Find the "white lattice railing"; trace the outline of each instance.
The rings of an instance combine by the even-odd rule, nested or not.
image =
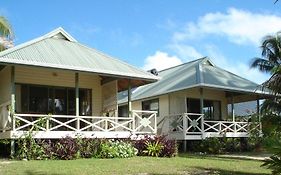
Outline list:
[[[214,121],[204,120],[204,114],[185,113],[183,114],[172,115],[168,116],[169,124],[169,131],[170,133],[177,132],[183,132],[184,135],[202,135],[206,133],[214,133],[218,135],[221,135],[225,133],[249,133],[254,130],[260,130],[260,123],[258,122],[247,122],[225,121]]]
[[[132,111],[132,117],[119,117],[83,116],[59,115],[53,115],[31,114],[14,114],[15,123],[15,127],[14,131],[31,131],[29,130],[38,131],[46,131],[44,132],[61,131],[86,132],[129,132],[133,134],[156,134],[157,127],[156,126],[156,120],[157,112],[153,111]]]

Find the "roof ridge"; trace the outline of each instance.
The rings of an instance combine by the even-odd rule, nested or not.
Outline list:
[[[209,58],[205,56],[205,57],[200,58],[198,59],[192,60],[188,62],[187,62],[174,66],[158,71],[161,72],[171,69],[182,66],[188,64],[198,61],[200,61],[201,59],[201,61],[205,59],[205,58]]]
[[[43,35],[26,42],[20,44],[15,46],[15,47],[10,48],[0,52],[0,57],[5,56],[7,54],[9,54],[21,49],[25,48],[29,46],[37,43],[46,39],[51,39],[56,33],[61,32],[67,39],[71,39],[70,42],[75,41],[76,41],[72,36],[65,31],[64,30],[62,27],[59,27]]]

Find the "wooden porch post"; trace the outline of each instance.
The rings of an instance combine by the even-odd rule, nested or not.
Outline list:
[[[261,119],[260,114],[260,101],[261,100],[257,99],[257,112],[258,120],[259,124],[260,132],[262,131]]]
[[[204,105],[204,98],[203,94],[204,96],[203,92],[203,88],[200,88],[200,114],[202,114],[205,112],[203,111]],[[201,137],[204,138],[205,136],[204,131],[205,133],[204,124],[204,117],[205,117],[203,114],[201,121]]]
[[[16,130],[15,129],[15,120],[14,116],[15,112],[15,68],[13,65],[11,68],[11,107],[10,111],[12,126],[12,131]],[[11,139],[11,157],[13,157],[15,153],[15,140],[13,139]]]
[[[233,122],[235,122],[235,112],[234,105],[234,101],[233,92],[231,95],[231,113]]]
[[[203,114],[204,102],[203,92],[203,88],[200,88],[200,113]]]
[[[133,116],[131,114],[132,109],[131,98],[131,92],[132,94],[131,89],[131,80],[128,80],[128,117],[129,117]]]
[[[76,129],[79,130],[80,130],[80,126],[79,111],[79,73],[75,73],[75,90],[76,106],[76,118],[77,116]]]

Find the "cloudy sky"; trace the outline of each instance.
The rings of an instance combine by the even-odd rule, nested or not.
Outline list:
[[[206,56],[210,58],[216,65],[250,80],[260,83],[264,81],[268,76],[248,67],[253,57],[260,57],[260,44],[263,37],[281,30],[281,1],[274,4],[274,0],[192,0],[107,0],[98,1],[90,0],[82,0],[78,1],[70,0],[50,0],[46,1],[30,0],[21,1],[15,0],[0,0],[0,13],[8,18],[12,25],[15,32],[15,43],[19,44],[39,36],[61,26],[80,42],[88,45],[136,66],[146,70],[153,68],[162,69]]]

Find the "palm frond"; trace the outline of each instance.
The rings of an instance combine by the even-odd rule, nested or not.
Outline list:
[[[262,72],[271,72],[271,71],[274,66],[274,65],[271,64],[268,60],[260,58],[253,58],[253,59],[250,66],[252,67],[250,68],[257,68]]]
[[[14,34],[11,26],[8,21],[4,16],[0,16],[0,33],[1,35],[6,37],[13,38],[14,36]]]

